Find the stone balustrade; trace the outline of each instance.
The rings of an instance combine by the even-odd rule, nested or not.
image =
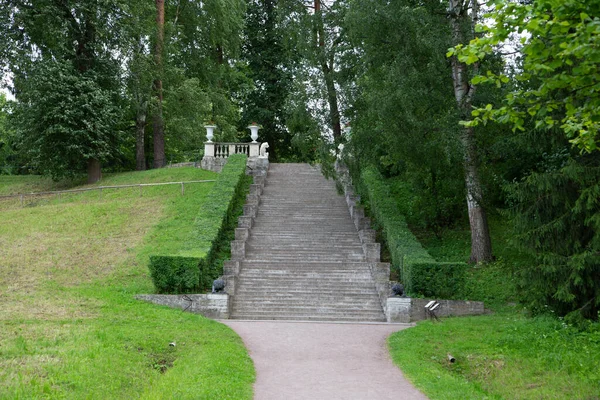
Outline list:
[[[231,143],[209,142],[205,142],[205,150],[204,157],[226,158],[233,154],[244,154],[250,157],[258,157],[259,155],[260,143]]]
[[[234,154],[245,154],[248,158],[248,165],[250,173],[254,175],[261,175],[263,171],[266,172],[266,166],[268,166],[268,157],[261,157],[260,150],[261,143],[254,142],[250,143],[236,143],[214,142],[204,142],[204,156],[201,161],[201,168],[216,172],[220,172],[227,161],[228,157]]]

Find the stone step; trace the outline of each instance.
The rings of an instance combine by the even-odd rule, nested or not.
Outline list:
[[[281,255],[277,256],[265,254],[260,254],[246,253],[245,259],[250,261],[265,262],[279,262],[281,263],[297,261],[300,258],[306,261],[335,262],[335,261],[350,262],[364,262],[365,260],[364,256],[360,256],[328,257],[322,256],[308,257],[305,255],[296,254]]]
[[[309,278],[308,277],[302,278],[267,278],[255,276],[240,275],[238,279],[238,284],[247,286],[251,288],[263,288],[267,290],[280,289],[285,292],[288,289],[307,287],[307,291],[318,292],[324,292],[327,290],[340,290],[345,289],[349,291],[369,291],[374,289],[372,282],[368,279],[363,277],[338,279],[334,278],[327,279]]]
[[[238,314],[251,314],[292,315],[296,314],[311,315],[326,315],[339,316],[357,314],[372,317],[378,317],[382,312],[375,308],[370,309],[356,308],[349,306],[344,306],[337,308],[332,308],[324,306],[307,306],[294,308],[286,307],[262,307],[257,309],[256,307],[248,308],[233,308],[231,313]]]
[[[314,298],[312,299],[290,299],[284,300],[275,298],[271,299],[266,298],[262,299],[240,298],[238,304],[235,309],[239,311],[243,309],[264,311],[269,310],[273,311],[278,310],[283,310],[287,309],[293,311],[300,309],[312,308],[321,309],[325,308],[334,311],[347,309],[358,310],[378,311],[382,307],[378,298],[372,298],[359,302],[355,300]]]
[[[336,246],[332,245],[320,248],[308,247],[301,246],[297,247],[289,246],[275,246],[271,247],[259,246],[254,246],[250,244],[246,244],[246,254],[253,254],[251,253],[263,254],[267,256],[293,255],[304,256],[308,259],[323,256],[328,258],[339,256],[341,261],[344,256],[359,257],[363,257],[362,247],[353,246],[345,249],[343,248],[337,248]],[[298,259],[298,261],[305,261],[302,259]]]
[[[353,269],[348,268],[344,269],[313,268],[309,267],[288,269],[290,268],[272,268],[272,269],[264,267],[262,268],[258,267],[254,268],[248,267],[242,267],[240,273],[246,276],[256,275],[277,276],[302,276],[306,275],[315,276],[322,278],[334,276],[364,276],[370,279],[371,277],[370,272],[367,268]]]
[[[299,262],[296,260],[284,263],[278,262],[262,261],[243,260],[240,265],[242,270],[256,268],[271,270],[279,269],[290,270],[313,270],[318,271],[322,270],[326,271],[339,270],[359,270],[368,269],[368,262],[319,262],[321,261],[313,262]]]
[[[317,261],[321,260],[340,261],[348,261],[351,259],[357,261],[364,261],[364,255],[359,250],[345,252],[336,250],[303,248],[275,249],[262,250],[260,247],[255,249],[250,246],[246,246],[246,256],[250,259],[255,258],[252,256],[256,256],[266,261],[270,259],[274,261],[281,258],[288,259],[290,258],[297,261]]]
[[[359,236],[344,197],[339,195],[334,181],[325,179],[318,168],[303,164],[271,164],[245,245],[245,257],[240,263],[240,269],[233,298],[232,318],[259,319],[341,321],[384,321],[385,319]]]
[[[360,270],[344,269],[333,270],[304,268],[305,269],[286,269],[246,268],[242,268],[240,271],[241,276],[262,276],[268,278],[306,277],[324,279],[350,278],[363,277],[366,279],[371,279],[371,274],[369,270],[365,268]]]
[[[374,286],[369,282],[359,283],[361,282],[350,282],[346,283],[336,282],[324,282],[288,281],[260,281],[249,279],[239,278],[236,294],[253,293],[289,293],[294,293],[312,295],[316,293],[341,293],[345,294],[352,293],[371,294],[375,293]]]
[[[341,313],[346,312],[350,313],[355,312],[361,312],[372,313],[380,312],[381,306],[378,302],[371,305],[348,304],[344,305],[321,303],[307,304],[298,302],[295,304],[278,304],[274,303],[252,304],[245,302],[239,302],[233,309],[234,312],[246,311],[254,313],[258,313],[271,312],[276,313],[283,312],[308,314],[319,313]]]
[[[252,297],[257,299],[264,298],[270,298],[270,296],[281,295],[285,294],[296,297],[300,301],[305,299],[309,300],[317,296],[330,294],[334,293],[341,296],[357,296],[358,298],[374,296],[374,291],[371,289],[358,290],[354,288],[347,289],[338,287],[326,290],[315,291],[304,288],[294,288],[284,287],[276,288],[254,287],[241,287],[236,290],[234,304],[239,303],[237,297],[246,298]]]
[[[323,313],[319,314],[315,313],[311,314],[293,314],[285,312],[281,313],[274,313],[268,312],[264,313],[256,312],[248,312],[238,313],[234,311],[231,315],[231,319],[264,320],[281,320],[304,321],[328,321],[351,322],[385,322],[386,320],[382,312],[364,313],[354,313],[354,314],[346,312],[342,313]]]
[[[333,299],[340,299],[344,300],[348,299],[352,299],[359,302],[367,301],[373,299],[379,300],[378,296],[371,293],[349,292],[319,292],[315,293],[301,292],[268,292],[264,291],[256,294],[247,291],[235,294],[236,300],[243,299],[250,301],[278,300],[285,301],[296,301],[301,298],[310,296],[316,299],[323,299],[327,301]]]
[[[362,255],[362,246],[354,244],[344,245],[325,243],[285,243],[270,241],[257,242],[249,240],[246,243],[246,252],[252,251],[259,252],[263,252],[266,254],[290,253],[301,254],[323,254],[330,255],[337,254],[341,255],[349,253],[356,255]]]
[[[326,241],[337,245],[337,244],[346,246],[351,245],[361,247],[361,243],[357,233],[353,233],[352,235],[345,236],[330,237],[334,234],[324,235],[318,235],[315,233],[308,236],[302,233],[277,234],[262,232],[257,232],[253,230],[249,233],[249,237],[246,243],[269,243],[274,242],[284,244],[305,244],[307,245],[320,244]]]
[[[267,224],[261,221],[257,221],[255,220],[252,226],[251,234],[254,232],[261,232],[266,233],[268,232],[274,235],[279,233],[284,234],[288,234],[307,233],[314,234],[321,233],[325,230],[317,228],[316,224],[303,226],[288,226],[284,227],[277,224]],[[358,235],[353,224],[349,224],[348,226],[328,226],[326,232],[329,232],[333,234],[338,233],[347,232],[351,229],[354,229],[353,234]]]
[[[295,221],[301,223],[304,221],[317,221],[326,227],[325,223],[332,223],[330,222],[347,224],[347,222],[352,222],[349,212],[345,214],[327,211],[327,210],[318,211],[318,212],[307,210],[298,210],[298,212],[293,213],[282,210],[266,210],[262,209],[262,203],[256,213],[255,219],[267,222],[274,218],[280,220]]]
[[[325,240],[328,245],[334,244],[336,248],[353,246],[355,247],[361,248],[361,243],[358,234],[354,233],[352,236],[332,238],[325,235],[317,237],[298,234],[288,235],[266,234],[257,234],[257,232],[251,232],[246,242],[248,244],[252,244],[257,243],[261,245],[268,243],[293,246],[305,246],[303,247],[322,245]]]

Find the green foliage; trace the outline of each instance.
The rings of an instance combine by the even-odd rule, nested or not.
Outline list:
[[[392,260],[392,268],[398,272],[408,294],[428,297],[449,298],[460,298],[463,292],[465,277],[466,265],[462,263],[438,262],[427,252],[409,229],[404,217],[398,211],[398,207],[395,200],[390,195],[388,188],[380,175],[374,167],[368,167],[361,172],[359,190],[366,195],[371,214],[382,228],[387,246]]]
[[[243,113],[240,128],[244,129],[249,123],[256,122],[262,125],[263,129],[259,132],[260,140],[269,143],[270,158],[274,160],[289,157],[291,153],[291,135],[286,126],[285,104],[290,93],[292,81],[292,60],[295,54],[292,49],[288,47],[284,39],[287,35],[285,28],[280,22],[279,9],[275,0],[253,0],[248,2],[246,18],[245,39],[243,46],[243,56],[247,63],[249,76],[254,83],[254,88],[246,95],[243,107]]]
[[[181,160],[186,152],[199,152],[198,145],[205,140],[205,130],[201,128],[210,117],[211,110],[209,97],[202,87],[198,78],[186,79],[180,77],[177,82],[165,82],[164,101],[163,106],[165,121],[165,130],[167,139],[167,160],[175,162]]]
[[[231,155],[219,176],[217,180],[207,195],[203,200],[194,223],[194,229],[190,236],[176,244],[176,248],[170,248],[171,254],[160,254],[156,256],[151,256],[149,267],[152,272],[152,276],[156,290],[160,293],[169,292],[182,293],[208,289],[216,278],[222,274],[223,246],[228,247],[230,243],[223,238],[229,238],[234,227],[240,209],[239,204],[244,201],[248,179],[245,179],[246,155]],[[208,250],[203,244],[210,243]],[[195,268],[196,276],[190,270]],[[191,283],[195,276],[196,282]]]
[[[20,148],[26,151],[32,165],[38,171],[56,179],[71,177],[85,169],[86,162],[91,159],[106,161],[114,154],[119,133],[115,131],[115,121],[119,120],[119,110],[115,102],[115,92],[101,88],[98,81],[102,78],[92,70],[82,73],[75,70],[72,63],[50,60],[42,60],[37,62],[31,71],[32,75],[26,80],[20,81],[22,91],[16,104],[14,114],[10,117],[14,123]]]
[[[465,125],[475,125],[493,120],[510,124],[517,130],[525,131],[525,122],[531,117],[535,122],[537,128],[551,129],[558,126],[576,147],[588,152],[598,149],[600,125],[600,91],[597,86],[600,79],[600,49],[596,46],[600,32],[600,5],[596,2],[542,0],[531,2],[492,1],[493,11],[486,15],[486,21],[493,21],[478,27],[484,34],[465,47],[459,46],[449,50],[448,55],[457,54],[460,60],[470,64],[478,61],[494,51],[496,47],[511,39],[511,35],[521,34],[521,52],[523,56],[523,64],[515,76],[489,71],[472,79],[473,84],[489,83],[499,87],[510,82],[514,82],[514,89],[507,94],[501,108],[490,104],[472,111],[473,120]],[[534,83],[533,87],[523,86],[521,82]]]
[[[122,34],[124,6],[119,0],[109,0],[100,2],[74,1],[67,4],[56,1],[34,0],[27,3],[10,0],[0,11],[0,33],[4,39],[0,45],[0,60],[12,77],[16,99],[15,110],[11,119],[17,138],[17,148],[38,172],[51,175],[56,179],[78,173],[91,160],[106,162],[111,157],[116,157],[119,134],[117,124],[121,119],[119,80],[121,70],[117,45]],[[90,178],[100,171],[90,172]]]
[[[151,256],[150,259],[149,267],[152,280],[158,293],[170,293],[174,294],[195,292],[199,289],[200,275],[200,268],[201,258],[191,257],[163,256]]]
[[[417,294],[426,297],[449,299],[461,298],[464,291],[465,279],[465,275],[467,268],[467,264],[463,263],[436,262],[434,261],[421,261],[405,255],[402,270],[402,279],[406,293]]]
[[[385,185],[381,176],[374,167],[368,167],[363,170],[360,177],[359,191],[364,194],[372,215],[383,230],[387,244],[390,250],[392,261],[394,268],[402,268],[404,258],[407,254],[414,260],[418,259],[421,260],[434,261],[410,231],[403,216],[397,212],[397,207],[394,200],[389,194],[387,186]]]
[[[14,134],[11,129],[7,121],[9,114],[8,110],[10,105],[4,93],[0,93],[0,174],[11,174],[16,170],[16,166],[10,165],[15,162],[14,137],[13,139]]]
[[[351,71],[356,75],[346,89],[352,105],[352,131],[348,147],[359,168],[366,164],[376,165],[385,177],[398,177],[409,183],[415,198],[409,217],[411,224],[418,224],[437,231],[464,216],[464,183],[462,149],[459,140],[459,129],[452,80],[444,53],[450,42],[450,31],[442,1],[416,5],[413,1],[392,1],[376,0],[369,2],[351,2],[346,21],[349,37],[360,55]]]
[[[550,309],[559,315],[577,319],[581,317],[598,320],[600,308],[600,282],[597,278],[600,270],[600,157],[599,152],[571,158],[567,153],[557,157],[548,156],[540,172],[533,172],[524,179],[506,188],[514,206],[511,213],[515,227],[514,245],[536,259],[532,264],[515,270],[522,296],[530,308],[536,313],[545,312]]]

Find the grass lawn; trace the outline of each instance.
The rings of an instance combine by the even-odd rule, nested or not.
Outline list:
[[[415,327],[392,335],[389,339],[389,348],[394,361],[414,384],[432,399],[600,399],[600,324],[593,324],[588,331],[580,332],[552,316],[530,318],[518,304],[514,282],[510,274],[510,264],[526,267],[529,260],[505,245],[510,233],[507,225],[499,218],[492,218],[491,225],[494,252],[498,258],[494,263],[470,267],[463,297],[472,300],[483,300],[492,313],[477,317],[445,318],[441,322],[421,321]],[[415,232],[429,252],[438,260],[468,260],[471,235],[466,227],[447,231],[439,238],[424,232]],[[448,363],[447,354],[454,356],[457,361],[453,364]]]
[[[180,185],[144,188],[141,196],[138,188],[96,191],[79,194],[47,197],[27,202],[23,208],[13,202],[0,202],[0,377],[0,398],[141,398],[248,399],[252,397],[253,365],[239,337],[226,326],[199,316],[135,301],[133,294],[153,292],[147,267],[148,256],[163,246],[170,246],[165,237],[185,238],[212,183],[186,184],[186,194],[182,197]],[[143,172],[107,175],[100,185],[215,179],[216,174],[192,168],[176,168]],[[62,189],[68,186],[35,177],[0,177],[0,194]]]
[[[392,335],[389,339],[389,347],[394,361],[408,378],[431,399],[600,399],[600,329],[584,333],[563,325],[559,320],[550,317],[528,318],[516,312],[503,312],[498,314],[475,317],[447,318],[440,323],[420,322],[416,327]],[[451,354],[457,360],[452,365],[447,361],[447,354]]]

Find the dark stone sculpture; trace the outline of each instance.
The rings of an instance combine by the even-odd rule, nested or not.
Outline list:
[[[394,296],[399,296],[403,297],[404,295],[404,289],[403,285],[399,283],[395,283],[392,287],[391,289]]]
[[[218,279],[213,281],[212,292],[213,293],[218,293],[223,291],[225,287],[225,283],[223,279]]]

